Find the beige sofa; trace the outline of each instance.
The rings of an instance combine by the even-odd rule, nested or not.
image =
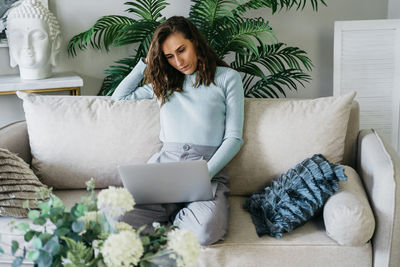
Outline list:
[[[294,167],[293,162],[285,163],[286,159],[294,160],[292,156],[303,151],[297,151],[299,147],[312,147],[321,142],[322,132],[310,142],[306,140],[308,132],[304,132],[299,141],[298,131],[282,125],[281,121],[287,119],[284,113],[281,118],[276,118],[277,114],[264,107],[269,105],[279,107],[290,100],[266,100],[246,99],[245,110],[244,145],[239,153],[226,168],[231,180],[231,213],[228,233],[225,240],[202,249],[199,266],[335,266],[360,266],[391,267],[400,266],[400,164],[399,157],[391,147],[384,143],[374,130],[359,130],[359,107],[357,102],[352,102],[349,122],[345,122],[345,142],[344,150],[338,152],[342,159],[331,159],[346,165],[346,173],[352,175],[352,167],[360,176],[375,217],[376,226],[372,239],[365,240],[362,244],[352,245],[342,245],[328,236],[326,230],[322,213],[304,225],[285,235],[279,240],[268,236],[258,237],[249,214],[243,210],[242,205],[247,195],[266,186],[269,179],[262,180],[267,176],[277,176],[278,169],[274,170],[275,165],[281,164],[280,168]],[[0,128],[0,147],[18,153],[27,163],[32,163],[31,146],[37,151],[37,142],[47,141],[39,138],[29,140],[26,121],[20,121]],[[279,129],[278,135],[291,142],[288,149],[283,143],[277,146],[288,151],[268,151],[268,156],[261,157],[266,152],[259,148],[265,149],[266,143],[273,147],[275,140],[270,140],[269,132]],[[55,193],[70,206],[84,194],[84,189],[57,189]],[[10,233],[7,224],[12,218],[3,216],[0,220],[0,231],[3,238],[3,243],[16,237],[17,233]],[[146,140],[151,149],[144,153],[144,159],[136,161],[144,161],[146,157],[159,147],[159,143]],[[159,125],[152,125],[153,129],[145,134],[156,140],[158,136]],[[10,256],[4,255],[0,257],[1,266],[10,266]],[[28,123],[34,119],[29,106],[25,106]],[[142,118],[133,114],[128,114],[138,120],[152,120],[151,114]],[[325,133],[341,126],[338,125],[326,125]],[[78,97],[74,100],[70,97],[63,97],[69,101],[92,99],[87,97]],[[90,109],[99,108],[99,102],[91,102]],[[56,109],[62,105],[58,103],[51,108],[53,113],[57,113]],[[71,120],[65,117],[62,128]],[[38,110],[39,116],[46,116],[43,110]],[[269,122],[266,118],[269,111],[272,118]],[[73,133],[64,130],[66,138]],[[29,131],[29,135],[34,134],[34,126]],[[288,111],[293,105],[291,101],[289,106],[284,109]],[[115,104],[107,102],[110,107],[115,108]],[[55,150],[61,145],[53,144]],[[283,130],[278,127],[287,127],[287,131]],[[48,123],[58,123],[49,119]],[[78,160],[86,160],[78,155]],[[273,167],[267,163],[275,162]],[[325,108],[323,104],[317,108]],[[155,102],[149,105],[155,107]],[[59,184],[61,188],[67,186]],[[80,131],[85,131],[84,126]],[[93,129],[94,135],[97,129]],[[35,153],[34,158],[39,156]]]

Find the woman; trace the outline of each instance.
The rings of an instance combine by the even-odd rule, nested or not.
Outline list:
[[[156,221],[164,223],[172,223],[180,228],[188,229],[194,233],[202,245],[208,245],[222,239],[227,230],[229,211],[229,203],[226,197],[229,193],[228,178],[222,169],[238,152],[243,142],[242,138],[244,105],[243,87],[239,73],[228,67],[207,44],[193,23],[183,17],[174,16],[162,23],[156,30],[146,60],[138,63],[132,71],[119,85],[112,96],[112,100],[131,99],[143,99],[157,97],[160,108],[160,122],[161,128],[160,139],[163,143],[162,149],[148,160],[148,163],[205,159],[207,163],[215,195],[214,200],[179,204],[145,205],[136,205],[134,210],[125,216],[124,220],[136,227]],[[144,76],[147,85],[139,86]]]

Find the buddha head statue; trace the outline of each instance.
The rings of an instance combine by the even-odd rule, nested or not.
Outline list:
[[[7,29],[6,32],[9,44],[10,62],[11,67],[19,66],[21,79],[41,79],[50,77],[52,74],[52,66],[56,66],[57,57],[60,51],[61,45],[61,34],[59,25],[55,17],[43,4],[40,0],[23,0],[16,3],[8,12],[6,24]]]

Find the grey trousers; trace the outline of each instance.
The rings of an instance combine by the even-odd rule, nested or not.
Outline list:
[[[121,220],[127,222],[136,229],[143,225],[148,225],[144,232],[152,232],[151,226],[153,222],[157,222],[167,225],[174,225],[181,229],[186,229],[194,233],[201,245],[209,245],[223,239],[227,231],[230,207],[227,197],[230,193],[229,186],[229,179],[224,170],[222,170],[211,179],[218,184],[216,193],[214,199],[207,201],[200,201],[188,203],[157,204],[145,205],[135,205],[134,210],[125,214]],[[203,159],[208,161],[216,151],[218,147],[178,143],[164,143],[162,149],[148,160],[148,163],[154,163],[171,162]]]

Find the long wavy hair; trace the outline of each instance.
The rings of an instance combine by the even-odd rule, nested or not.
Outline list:
[[[192,42],[197,55],[197,74],[195,86],[203,84],[207,86],[215,82],[214,79],[217,66],[222,66],[229,67],[229,65],[219,58],[213,50],[207,43],[204,38],[194,24],[189,20],[181,16],[173,16],[158,26],[155,32],[150,46],[150,50],[147,59],[147,67],[145,73],[145,81],[152,84],[154,92],[158,99],[161,99],[161,105],[163,105],[175,91],[182,91],[185,75],[170,65],[163,52],[162,47],[165,40],[172,34],[177,32],[182,33],[184,37]]]

